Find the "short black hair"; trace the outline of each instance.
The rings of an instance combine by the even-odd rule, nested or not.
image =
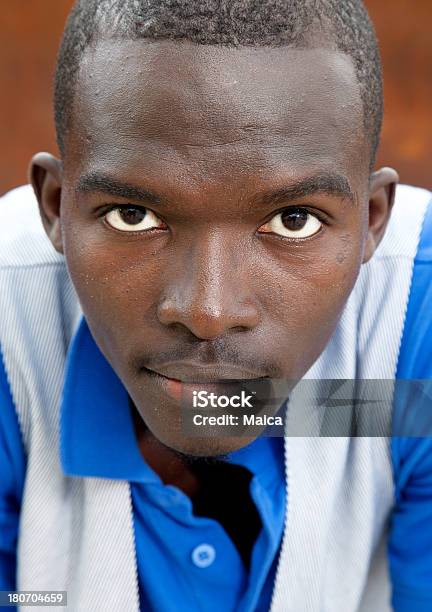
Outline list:
[[[104,38],[188,40],[202,45],[247,46],[313,46],[313,32],[324,33],[326,42],[352,58],[360,87],[364,113],[364,125],[371,144],[371,168],[374,164],[381,130],[383,111],[382,71],[380,55],[374,28],[362,0],[78,0],[73,7],[66,25],[59,53],[55,79],[54,107],[58,145],[63,156],[66,135],[68,130],[76,78],[82,56],[87,47],[99,37]]]

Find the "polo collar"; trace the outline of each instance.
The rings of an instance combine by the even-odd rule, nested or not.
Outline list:
[[[140,453],[134,430],[127,391],[114,371],[94,341],[86,321],[83,317],[71,344],[67,359],[61,409],[60,430],[60,447],[61,462],[64,473],[69,476],[94,477],[145,482],[161,481],[146,464]]]

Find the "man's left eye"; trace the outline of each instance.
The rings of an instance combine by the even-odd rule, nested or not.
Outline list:
[[[145,208],[129,206],[119,206],[108,211],[104,216],[107,223],[116,230],[127,232],[134,232],[155,229],[164,229],[166,226],[153,212]]]
[[[304,208],[289,208],[277,214],[267,223],[259,228],[258,232],[265,233],[272,233],[290,238],[307,238],[312,236],[319,232],[323,224],[317,217]]]

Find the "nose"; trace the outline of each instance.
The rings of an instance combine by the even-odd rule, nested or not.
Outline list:
[[[234,329],[245,331],[253,329],[259,324],[260,316],[257,298],[253,294],[248,278],[247,266],[239,248],[234,242],[229,246],[214,234],[185,252],[184,258],[180,258],[170,270],[158,308],[158,321],[167,326],[180,325],[187,328],[196,338],[210,340],[215,339]]]

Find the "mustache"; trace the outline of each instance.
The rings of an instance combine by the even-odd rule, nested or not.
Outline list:
[[[144,349],[138,352],[131,360],[131,366],[136,370],[161,366],[168,363],[183,362],[190,362],[199,363],[206,366],[215,366],[219,364],[232,365],[246,370],[263,372],[263,376],[274,378],[284,378],[281,368],[273,361],[265,356],[262,351],[252,354],[238,348],[230,346],[224,343],[210,341],[206,342],[202,341],[198,346],[183,344],[164,350],[157,351]]]

